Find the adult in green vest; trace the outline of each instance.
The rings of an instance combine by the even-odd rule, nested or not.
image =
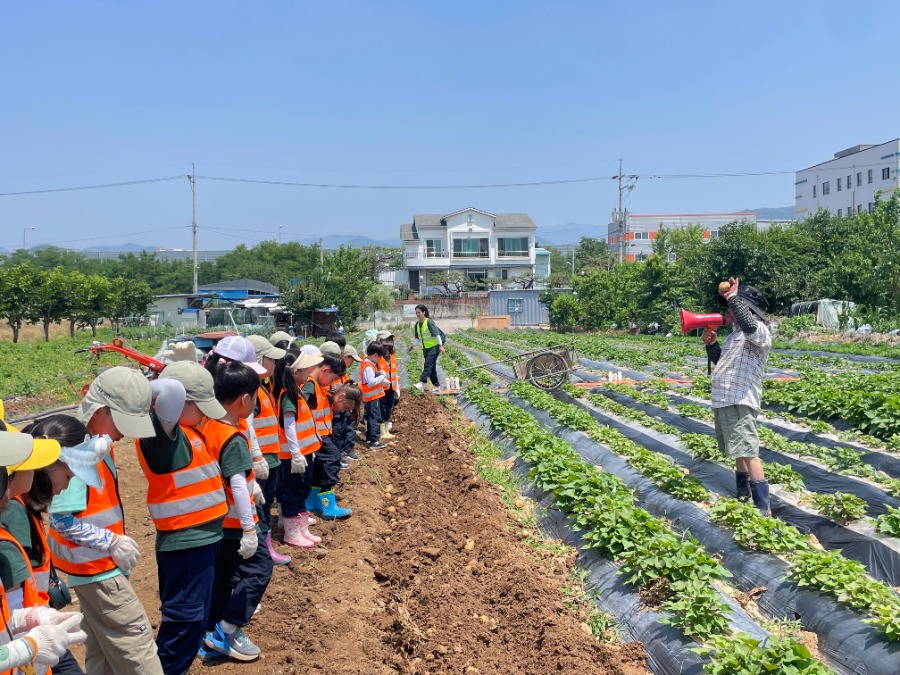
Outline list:
[[[433,393],[440,393],[440,387],[437,374],[437,361],[440,353],[444,352],[442,334],[434,322],[429,316],[429,311],[425,305],[420,304],[415,307],[417,321],[414,327],[414,340],[412,349],[422,343],[424,356],[424,366],[419,382],[414,385],[420,391],[424,391],[429,379],[431,380]]]

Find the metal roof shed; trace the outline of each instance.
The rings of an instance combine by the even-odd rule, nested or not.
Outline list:
[[[549,316],[547,308],[540,301],[540,295],[543,289],[504,289],[489,291],[490,314],[496,316],[509,315],[512,326],[533,326],[549,323]]]

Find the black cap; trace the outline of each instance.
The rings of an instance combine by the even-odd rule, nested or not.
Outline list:
[[[747,285],[739,285],[738,296],[746,301],[750,309],[761,319],[765,322],[766,318],[759,305],[766,305],[767,302],[763,294],[755,287]],[[727,300],[721,294],[717,294],[717,299],[720,304],[727,306]]]

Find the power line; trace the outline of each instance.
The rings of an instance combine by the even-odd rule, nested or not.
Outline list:
[[[396,190],[431,190],[454,189],[476,189],[526,187],[593,182],[613,179],[609,176],[512,183],[457,185],[377,185],[355,184],[330,184],[295,182],[213,176],[196,176],[200,179],[219,181],[269,185],[314,188],[345,189]]]
[[[146,230],[133,232],[113,234],[105,234],[100,236],[79,238],[64,240],[54,240],[53,245],[65,243],[84,241],[89,241],[113,238],[132,236],[177,230],[181,230],[190,226],[188,224],[179,226],[164,228],[155,228],[151,230]]]
[[[88,190],[121,187],[176,180],[182,180],[185,175],[174,176],[139,180],[115,183],[57,188],[1,193],[0,197],[41,194]]]

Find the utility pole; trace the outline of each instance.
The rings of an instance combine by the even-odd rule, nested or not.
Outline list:
[[[618,182],[618,208],[617,212],[619,220],[620,242],[620,246],[619,263],[623,262],[625,257],[626,220],[622,210],[623,193],[622,188],[622,160],[620,157],[619,164],[619,169],[617,178]]]
[[[192,208],[193,212],[192,221],[193,249],[193,292],[196,296],[198,292],[198,259],[197,236],[197,222],[196,199],[196,187],[195,166],[192,162],[192,172],[189,178],[192,194]]]

